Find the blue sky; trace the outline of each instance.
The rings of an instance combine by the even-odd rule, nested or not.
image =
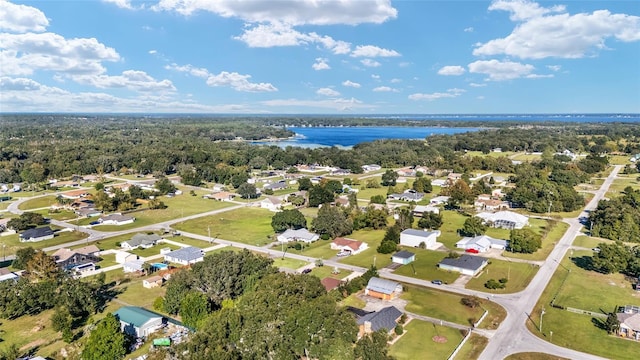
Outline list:
[[[347,114],[388,113],[640,113],[640,4],[636,1],[558,1],[498,0],[494,1],[286,0],[164,0],[10,1],[0,0],[0,112],[248,113],[324,113]]]

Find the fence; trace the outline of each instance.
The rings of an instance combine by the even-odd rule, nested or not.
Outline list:
[[[472,332],[471,330],[468,330],[465,336],[460,343],[455,349],[451,355],[449,356],[447,360],[453,360],[457,354],[469,338],[471,336]]]
[[[586,310],[575,308],[570,307],[566,307],[566,310],[575,313],[589,315],[595,317],[603,318],[607,318],[608,315],[597,312],[594,312]]]

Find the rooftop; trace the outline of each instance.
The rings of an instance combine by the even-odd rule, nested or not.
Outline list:
[[[383,279],[375,277],[372,277],[369,281],[366,288],[380,293],[386,294],[390,294],[394,292],[400,284],[394,281]]]
[[[458,258],[447,258],[443,259],[440,263],[445,265],[452,266],[464,269],[472,270],[474,271],[480,269],[487,261],[487,259],[482,257],[467,255],[463,255]]]
[[[203,253],[202,249],[194,247],[185,247],[165,254],[165,256],[170,257],[189,262],[203,257]]]
[[[382,329],[393,330],[397,324],[396,320],[402,316],[402,312],[393,306],[389,306],[382,309],[380,311],[367,314],[357,319],[357,324],[361,325],[367,322],[371,322],[371,330],[375,332],[376,331]]]
[[[409,259],[416,255],[413,253],[408,251],[402,250],[403,251],[399,251],[392,256],[395,257],[396,257],[404,259]]]
[[[124,306],[119,309],[114,313],[118,318],[122,322],[132,325],[139,328],[149,321],[158,318],[162,318],[162,316],[140,307],[130,306]]]

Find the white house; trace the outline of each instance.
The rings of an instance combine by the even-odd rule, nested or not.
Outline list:
[[[377,171],[381,170],[381,166],[376,164],[370,164],[366,165],[363,165],[362,168],[365,173],[371,172],[373,171]]]
[[[432,213],[439,214],[440,209],[437,207],[430,205],[416,205],[412,211],[414,216],[422,217],[424,213],[430,212]]]
[[[282,199],[279,197],[272,196],[268,196],[260,202],[260,207],[263,208],[267,209],[274,212],[280,211],[284,203]]]
[[[125,273],[142,272],[143,270],[144,261],[142,260],[131,260],[133,261],[128,261],[123,264],[123,270]]]
[[[425,243],[425,248],[430,249],[436,249],[441,245],[437,241],[438,236],[442,233],[439,230],[431,231],[411,229],[407,229],[402,231],[400,235],[400,245],[404,246],[419,247],[421,243]]]
[[[277,236],[277,240],[284,243],[297,241],[301,241],[307,243],[311,243],[319,239],[319,235],[311,232],[304,228],[299,229],[288,229],[279,235]]]
[[[115,254],[115,261],[120,264],[123,264],[127,262],[133,261],[138,259],[138,256],[125,251],[117,251]]]
[[[388,195],[388,198],[393,200],[410,201],[415,201],[417,202],[423,199],[425,195],[425,193],[418,192],[410,189],[400,194],[392,194]]]
[[[101,217],[98,221],[103,225],[121,225],[130,224],[134,222],[135,221],[134,217],[119,214],[115,213],[117,214],[111,214]]]
[[[165,261],[171,262],[183,265],[187,265],[203,261],[204,259],[204,254],[203,250],[195,247],[186,247],[168,253],[164,255]]]
[[[146,249],[154,246],[158,241],[162,239],[161,237],[155,234],[146,234],[138,233],[129,240],[121,242],[120,246],[124,249],[129,250],[136,249],[140,247]]]
[[[360,241],[339,237],[332,241],[330,248],[333,250],[338,250],[344,253],[344,252],[348,253],[352,255],[362,252],[368,248],[368,244]]]
[[[415,254],[411,252],[404,250],[402,250],[392,255],[392,262],[395,263],[405,265],[415,261]]]
[[[448,196],[436,196],[430,200],[430,204],[435,206],[440,205],[446,204],[449,200],[450,197]]]
[[[506,240],[498,239],[493,238],[485,235],[473,237],[466,237],[462,239],[456,243],[456,247],[467,250],[472,249],[479,252],[485,252],[491,249],[497,249],[502,250],[506,249],[508,243]]]
[[[489,224],[494,227],[498,228],[513,229],[521,229],[527,225],[528,225],[528,217],[511,211],[500,211],[493,213],[487,212],[483,212],[476,215],[478,217],[484,220],[485,223]]]
[[[480,272],[488,263],[488,259],[481,257],[468,255],[464,254],[458,258],[446,258],[441,261],[438,265],[439,268],[443,270],[459,272],[465,275],[474,276]]]

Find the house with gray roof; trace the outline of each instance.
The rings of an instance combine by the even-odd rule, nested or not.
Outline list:
[[[283,243],[299,241],[307,243],[311,243],[319,239],[319,235],[315,233],[308,231],[305,227],[300,229],[288,229],[279,235],[277,236],[277,240]]]
[[[137,337],[146,337],[153,333],[162,327],[167,324],[167,318],[155,313],[140,307],[130,306],[124,306],[117,310],[114,314],[119,321],[120,321],[121,329],[124,333]]]
[[[99,218],[98,222],[103,225],[121,225],[130,224],[134,222],[135,218],[133,217],[120,214],[115,213],[117,214],[110,214]]]
[[[376,312],[372,312],[358,318],[356,321],[359,327],[359,337],[383,329],[389,332],[395,329],[398,321],[402,315],[402,312],[393,306],[388,306]]]
[[[621,311],[616,314],[618,320],[620,325],[617,331],[617,335],[625,338],[629,338],[640,342],[640,307],[631,305],[628,305],[620,309]]]
[[[440,245],[437,240],[441,233],[439,230],[430,231],[424,230],[410,229],[406,229],[400,233],[400,245],[405,246],[415,247],[419,247],[423,242],[426,249],[430,249],[432,250],[438,248]]]
[[[446,258],[441,261],[438,265],[439,268],[443,270],[459,272],[465,275],[476,276],[488,263],[488,259],[481,257],[468,255],[464,254],[458,258]]]
[[[19,236],[21,242],[36,242],[51,239],[54,237],[54,233],[52,229],[48,226],[40,227],[26,230],[22,233]]]
[[[401,250],[392,255],[392,262],[395,263],[405,265],[415,261],[415,254],[411,252],[405,250]]]
[[[154,246],[158,241],[162,239],[161,237],[155,234],[148,234],[138,233],[129,240],[121,242],[121,247],[124,249],[131,250],[136,249],[140,247],[146,249]]]
[[[166,261],[183,265],[189,265],[198,262],[204,261],[204,253],[202,249],[194,247],[185,247],[180,249],[170,252],[164,255],[165,262]]]
[[[365,295],[371,296],[377,298],[384,300],[391,300],[399,297],[403,290],[403,288],[401,284],[397,282],[376,277],[372,277],[369,281],[365,289]]]
[[[388,195],[388,198],[394,200],[409,201],[413,201],[417,202],[420,201],[424,198],[425,194],[425,193],[415,191],[410,189],[411,190],[406,190],[405,192],[398,194],[392,194]]]

